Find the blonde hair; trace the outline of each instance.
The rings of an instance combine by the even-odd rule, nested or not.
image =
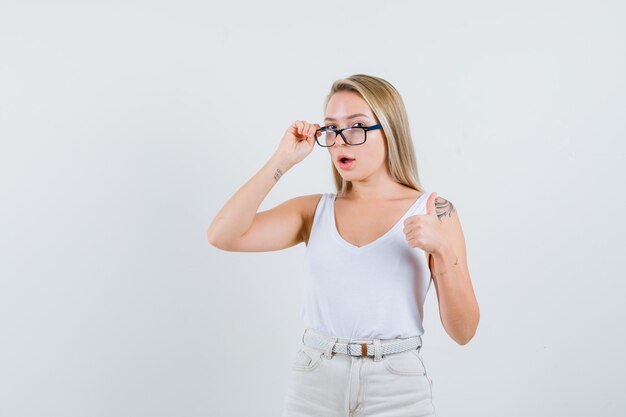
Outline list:
[[[377,120],[382,126],[383,135],[387,140],[388,167],[392,176],[397,182],[421,192],[424,192],[419,180],[417,164],[406,111],[404,103],[398,91],[387,81],[381,78],[364,74],[355,74],[346,78],[337,80],[332,85],[324,104],[325,109],[332,95],[341,91],[349,91],[359,94],[368,104]],[[352,188],[352,183],[343,179],[331,161],[332,170],[337,193],[338,196],[342,196]]]

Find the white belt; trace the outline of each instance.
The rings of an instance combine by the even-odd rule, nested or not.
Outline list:
[[[338,342],[336,338],[321,335],[311,331],[307,328],[304,333],[302,339],[303,343],[307,346],[323,350],[328,350],[333,343],[332,352],[345,354],[351,356],[375,356],[375,351],[374,340],[369,340],[365,342],[356,342],[346,343]],[[380,341],[381,356],[421,348],[422,344],[422,340],[420,336],[416,336],[402,339],[394,339],[391,341]]]

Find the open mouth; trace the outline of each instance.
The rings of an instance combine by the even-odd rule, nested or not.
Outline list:
[[[347,169],[348,168],[352,165],[355,160],[356,159],[345,156],[339,156],[338,159],[339,167],[343,169]]]

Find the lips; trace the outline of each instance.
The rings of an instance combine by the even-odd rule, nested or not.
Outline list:
[[[350,157],[346,155],[340,155],[337,157],[337,161],[341,163],[341,162],[345,162],[354,160],[355,158]]]
[[[349,170],[353,167],[355,159],[346,155],[339,155],[337,158],[337,164],[338,168],[344,171]]]

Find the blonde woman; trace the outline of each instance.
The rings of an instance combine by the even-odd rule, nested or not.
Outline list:
[[[428,192],[419,184],[417,165],[406,112],[401,96],[389,82],[378,77],[358,74],[334,82],[325,102],[325,126],[299,119],[288,127],[276,151],[263,168],[234,194],[219,212],[207,231],[210,244],[227,251],[255,252],[280,250],[304,242],[306,246],[301,318],[306,327],[299,347],[292,360],[292,372],[283,408],[283,417],[322,417],[353,416],[370,417],[435,416],[432,394],[432,381],[421,353],[423,305],[430,283],[434,281],[443,327],[453,340],[464,346],[474,335],[479,321],[479,310],[467,266],[465,242],[457,211],[451,202],[433,192]],[[257,209],[277,181],[312,151],[315,145],[323,148],[329,153],[336,190],[332,192],[295,197],[269,210],[257,213]]]

